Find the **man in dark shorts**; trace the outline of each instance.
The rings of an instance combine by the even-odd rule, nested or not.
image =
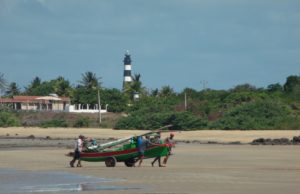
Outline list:
[[[83,143],[84,137],[83,135],[79,135],[79,136],[75,144],[74,156],[72,161],[70,161],[70,166],[73,167],[74,167],[74,162],[75,164],[76,160],[78,160],[77,167],[82,167],[81,164],[80,156],[80,152],[82,152],[83,148]]]

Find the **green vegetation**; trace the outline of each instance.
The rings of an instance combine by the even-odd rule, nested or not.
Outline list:
[[[85,127],[89,127],[90,123],[89,118],[87,117],[80,117],[82,118],[78,118],[75,122],[73,126],[73,127],[80,128]]]
[[[7,112],[4,112],[0,111],[0,127],[7,127],[18,126],[20,125],[19,121],[15,115],[11,113]]]
[[[53,127],[68,127],[68,125],[66,121],[62,119],[55,119],[53,120],[45,121],[40,124],[40,127],[44,128]]]
[[[225,112],[224,116],[217,121],[212,123],[211,128],[230,129],[273,129],[286,119],[289,118],[290,110],[287,106],[279,101],[268,99],[266,100],[259,100],[248,103],[242,104],[234,107]]]
[[[35,77],[29,85],[22,91],[15,82],[9,83],[4,79],[4,75],[0,73],[0,88],[7,98],[14,95],[48,95],[53,92],[61,96],[69,96],[73,104],[89,104],[92,108],[98,104],[98,90],[101,95],[101,105],[103,109],[106,105],[110,113],[104,115],[101,127],[113,127],[116,129],[155,129],[169,124],[173,125],[172,129],[177,130],[190,130],[213,129],[235,130],[236,129],[246,130],[267,129],[300,129],[300,76],[291,76],[287,77],[286,82],[282,85],[278,83],[271,84],[265,88],[257,88],[249,84],[242,84],[228,90],[217,90],[207,89],[199,91],[192,88],[185,88],[182,92],[176,93],[171,86],[163,86],[159,89],[149,90],[143,86],[140,74],[135,74],[133,78],[133,82],[125,87],[123,91],[113,88],[104,88],[99,80],[101,79],[91,72],[82,73],[82,78],[77,85],[73,86],[61,76],[55,79],[48,81],[42,81],[39,77]],[[0,126],[16,126],[22,123],[21,125],[49,127],[65,127],[69,126],[78,127],[99,127],[98,123],[98,115],[88,116],[66,116],[69,114],[65,112],[63,117],[57,117],[53,116],[49,119],[39,121],[25,116],[18,116],[19,113],[10,112],[10,107],[0,105],[1,112],[0,117]],[[132,98],[134,93],[139,93],[140,97],[138,100]]]
[[[166,112],[162,113],[153,113],[140,115],[138,114],[134,114],[127,117],[125,117],[119,120],[116,124],[115,128],[118,129],[154,129],[159,128],[166,125],[170,124],[174,125],[172,127],[173,130],[190,130],[199,129],[203,127],[207,126],[207,121],[197,117],[192,114],[188,112]]]

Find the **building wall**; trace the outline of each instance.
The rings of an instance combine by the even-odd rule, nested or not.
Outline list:
[[[60,111],[64,111],[65,109],[65,107],[64,103],[51,103],[47,104],[33,103],[21,103],[21,110],[47,110]]]

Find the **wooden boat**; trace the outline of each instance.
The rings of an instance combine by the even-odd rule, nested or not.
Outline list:
[[[82,161],[93,162],[105,162],[105,163],[107,167],[115,167],[117,162],[124,162],[127,167],[132,167],[135,163],[139,156],[138,149],[134,144],[130,143],[131,144],[126,144],[121,147],[122,148],[112,149],[108,149],[110,150],[104,149],[103,151],[95,152],[82,152],[81,155],[81,159]],[[145,158],[153,158],[159,156],[165,156],[168,154],[168,150],[170,145],[166,144],[162,144],[158,145],[152,145],[147,148],[144,154]]]
[[[118,140],[102,144],[95,147],[89,147],[79,154],[82,161],[91,162],[104,162],[107,167],[115,167],[117,162],[124,162],[127,167],[133,167],[139,156],[137,145],[137,136],[131,136],[131,137],[119,139]],[[169,152],[169,148],[173,145],[167,144],[152,144],[145,149],[144,156],[146,158],[154,158],[160,156],[166,156]],[[157,134],[161,128],[157,130],[149,132],[139,135],[140,136],[149,136]],[[66,156],[73,156],[75,152],[71,152]],[[170,125],[163,127],[163,128],[171,126]]]

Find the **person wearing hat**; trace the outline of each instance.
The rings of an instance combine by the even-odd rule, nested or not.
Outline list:
[[[74,156],[72,161],[70,161],[70,166],[73,167],[74,167],[74,162],[75,164],[76,160],[78,160],[77,165],[77,167],[82,167],[80,157],[80,153],[81,153],[83,149],[83,145],[84,137],[83,135],[79,135],[79,136],[75,144]]]
[[[168,153],[165,158],[164,157],[163,164],[167,165],[166,164],[168,159],[171,154],[172,147],[174,147],[174,142],[173,137],[174,139],[174,133],[170,133],[170,136],[165,139],[165,144],[168,144]]]

